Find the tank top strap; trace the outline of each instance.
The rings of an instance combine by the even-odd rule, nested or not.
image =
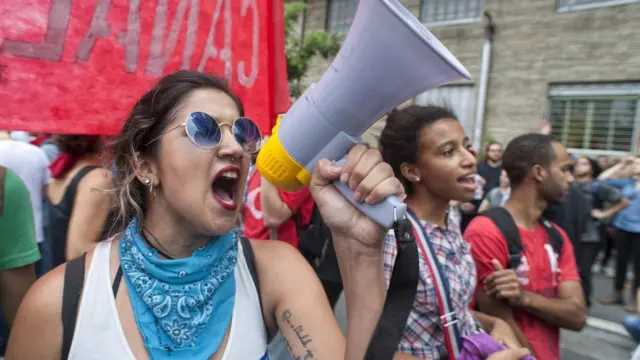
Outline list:
[[[74,175],[72,179],[67,186],[64,193],[63,198],[59,205],[60,207],[71,209],[76,196],[77,188],[79,183],[88,173],[100,166],[90,165],[92,166],[86,166],[81,169]]]

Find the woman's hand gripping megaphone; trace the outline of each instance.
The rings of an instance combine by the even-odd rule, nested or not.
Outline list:
[[[358,209],[364,205],[371,206],[393,199],[404,199],[405,195],[403,185],[394,175],[392,168],[383,161],[379,151],[372,149],[360,144],[353,147],[349,152],[344,163],[340,165],[325,159],[319,161],[315,169],[309,186],[323,219],[332,232],[334,239],[339,238],[347,241],[334,241],[335,247],[348,246],[350,251],[380,251],[384,235],[388,229],[382,226]],[[347,189],[346,195],[342,189]]]

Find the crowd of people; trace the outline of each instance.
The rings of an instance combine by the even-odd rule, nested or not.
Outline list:
[[[331,184],[339,180],[351,188],[357,201],[374,205],[392,194],[405,200],[419,252],[419,283],[394,359],[490,359],[561,359],[560,329],[579,331],[584,327],[593,292],[592,269],[607,272],[615,249],[615,279],[611,296],[595,301],[624,307],[631,313],[638,313],[640,274],[640,157],[594,158],[572,154],[548,133],[528,133],[512,138],[506,146],[490,141],[479,155],[451,108],[412,105],[389,113],[376,150],[360,145],[351,148],[346,165],[339,167],[326,160],[319,161],[309,185],[298,192],[285,192],[263,178],[254,165],[264,137],[255,123],[245,116],[242,102],[221,78],[197,72],[182,71],[166,76],[137,101],[117,138],[108,140],[98,136],[7,132],[0,134],[0,300],[4,325],[2,350],[7,359],[162,359],[167,358],[224,359],[269,359],[267,344],[279,343],[296,359],[363,359],[376,328],[399,251],[395,231],[382,228],[354,208]],[[347,334],[342,334],[332,310],[342,292],[346,296]],[[640,343],[640,317],[631,315],[623,322]],[[629,299],[624,294],[629,262],[634,268]],[[453,310],[443,314],[445,300]]]

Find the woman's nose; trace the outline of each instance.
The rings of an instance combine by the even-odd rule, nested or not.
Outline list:
[[[222,135],[221,144],[220,142],[218,153],[220,157],[226,157],[239,158],[243,155],[244,151],[242,147],[238,142],[233,134],[233,131],[231,127],[226,127],[226,126],[221,129]]]

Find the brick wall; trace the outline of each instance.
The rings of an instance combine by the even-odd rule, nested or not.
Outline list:
[[[640,81],[640,4],[634,4],[602,8],[593,10],[562,13],[556,11],[556,0],[485,0],[485,9],[491,13],[497,26],[497,32],[494,39],[493,58],[485,119],[484,138],[491,137],[504,142],[521,133],[538,130],[547,101],[549,83]],[[479,77],[482,47],[484,42],[484,21],[463,25],[433,27],[429,28],[469,70],[476,82]],[[305,25],[308,30],[325,29],[327,4],[325,0],[308,0],[309,6]],[[316,60],[305,83],[316,81],[325,71],[329,62]],[[403,4],[418,17],[420,0],[403,0]]]

